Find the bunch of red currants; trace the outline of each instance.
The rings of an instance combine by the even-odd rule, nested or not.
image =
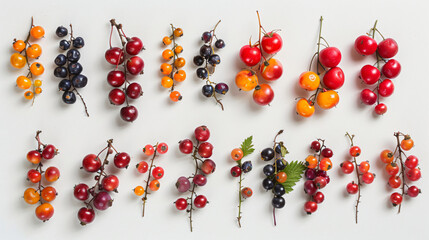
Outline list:
[[[281,50],[283,43],[281,36],[273,30],[268,32],[262,27],[258,11],[257,11],[259,26],[259,41],[253,44],[250,41],[249,44],[242,47],[239,54],[241,61],[247,66],[251,68],[249,69],[241,70],[236,76],[235,81],[236,85],[240,90],[247,91],[254,90],[253,95],[253,100],[260,105],[267,105],[272,102],[274,96],[274,92],[269,84],[259,84],[257,73],[258,71],[263,79],[269,82],[275,81],[281,77],[283,73],[283,67],[281,63],[278,59],[272,57]],[[270,56],[264,56],[263,52],[269,55]],[[263,36],[261,40],[262,30],[263,32]]]
[[[138,55],[144,49],[143,44],[140,38],[136,37],[129,38],[125,34],[122,27],[122,24],[117,24],[114,18],[110,20],[111,26],[111,30],[109,42],[110,48],[105,53],[105,58],[107,62],[115,66],[115,69],[109,72],[107,77],[107,81],[114,89],[111,90],[108,96],[111,104],[120,106],[126,102],[126,106],[121,108],[120,115],[123,120],[128,122],[132,122],[138,118],[138,111],[136,107],[129,104],[129,101],[137,99],[143,94],[142,88],[140,84],[136,82],[130,83],[130,75],[133,76],[143,74],[144,62]],[[112,47],[112,35],[114,28],[116,28],[121,42],[122,48],[118,47]],[[118,69],[120,64],[123,64],[123,70]]]
[[[355,41],[355,50],[361,55],[367,56],[375,54],[377,62],[373,65],[366,65],[361,68],[360,73],[360,79],[367,85],[376,85],[374,89],[363,89],[360,94],[361,102],[367,105],[373,105],[377,103],[374,110],[377,115],[382,115],[387,112],[387,107],[384,103],[380,103],[380,97],[388,97],[392,95],[394,91],[394,85],[391,79],[396,78],[399,74],[401,70],[401,66],[399,62],[393,58],[398,53],[398,44],[393,38],[385,38],[376,27],[378,21],[376,21],[373,28],[370,31],[371,34],[363,35],[359,36]],[[375,37],[376,31],[383,39],[381,42],[377,44]],[[384,62],[383,66],[379,65]]]

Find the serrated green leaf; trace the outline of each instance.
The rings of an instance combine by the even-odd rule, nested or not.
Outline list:
[[[291,161],[283,170],[281,170],[287,174],[287,180],[283,183],[281,184],[284,186],[286,194],[287,193],[293,192],[293,188],[300,179],[301,179],[304,172],[306,168],[304,162],[295,161]]]
[[[244,157],[253,153],[255,149],[253,147],[253,142],[252,144],[253,136],[249,136],[251,137],[246,138],[241,145],[241,148],[243,152],[243,157]]]

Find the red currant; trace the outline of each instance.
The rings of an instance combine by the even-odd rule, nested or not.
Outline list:
[[[151,156],[154,152],[155,151],[153,146],[149,144],[147,145],[143,148],[143,154],[144,152],[147,156]]]
[[[340,166],[343,173],[348,174],[352,173],[354,169],[354,164],[350,161],[347,160],[342,163],[341,164]]]
[[[148,171],[148,167],[149,167],[147,162],[143,161],[142,160],[139,164],[138,163],[136,167],[138,171],[138,172],[142,173],[146,173]]]
[[[382,115],[387,112],[387,106],[383,103],[379,103],[381,104],[377,104],[374,110],[375,110],[375,113],[379,115]]]
[[[324,148],[321,153],[322,156],[326,158],[331,158],[333,155],[333,151],[329,148]]]
[[[411,197],[416,197],[421,193],[420,189],[415,186],[410,186],[407,191],[407,195]]]
[[[406,174],[407,178],[411,181],[416,181],[420,179],[421,177],[421,172],[419,168],[413,168],[409,170],[408,170]]]
[[[89,208],[83,207],[78,211],[78,218],[81,223],[81,225],[85,225],[90,223],[94,220],[95,216],[95,214],[94,210]]]
[[[394,91],[394,86],[393,82],[389,79],[385,79],[379,84],[378,89],[378,93],[383,97],[388,97],[392,95]]]
[[[42,157],[47,160],[52,159],[57,153],[57,149],[52,145],[48,145],[43,149],[42,153]]]
[[[391,38],[387,38],[380,42],[378,46],[378,54],[383,58],[391,58],[395,56],[397,54],[398,50],[398,45],[395,40]]]
[[[168,145],[165,143],[159,143],[157,146],[157,152],[160,154],[165,154],[168,150]]]
[[[363,174],[362,177],[362,181],[367,184],[371,184],[374,181],[375,175],[369,172],[367,172]]]
[[[274,92],[270,86],[271,85],[265,84],[261,84],[257,86],[256,86],[254,91],[253,94],[253,100],[258,104],[263,106],[267,105],[272,102],[272,101],[274,97]]]
[[[143,44],[140,38],[136,37],[132,37],[127,43],[125,47],[126,52],[131,55],[137,55],[143,48]]]
[[[198,148],[198,153],[201,157],[206,158],[208,158],[212,156],[213,146],[211,143],[207,142],[202,142]]]
[[[155,167],[152,171],[152,176],[156,179],[161,179],[164,175],[164,171],[162,167]]]
[[[179,149],[182,153],[187,154],[188,154],[192,153],[193,149],[193,143],[190,139],[186,139],[179,142]]]
[[[32,163],[35,164],[41,163],[40,162],[42,157],[41,153],[36,150],[32,150],[27,153],[27,160]]]
[[[108,62],[113,65],[118,65],[123,63],[124,59],[124,55],[123,50],[117,47],[114,47],[109,49],[105,52],[105,58],[107,61]]]
[[[199,126],[201,127],[197,127],[194,132],[196,140],[201,141],[199,142],[204,142],[208,140],[210,136],[210,132],[208,128],[205,126]]]
[[[322,189],[323,188],[327,185],[327,181],[325,177],[319,176],[315,178],[314,181],[315,184],[318,189]]]
[[[385,168],[386,171],[389,175],[394,176],[399,173],[399,169],[400,170],[398,165],[397,164],[392,162],[392,163],[387,164]]]
[[[114,158],[114,165],[118,168],[127,168],[129,164],[131,159],[129,155],[127,153],[123,152],[116,154]]]
[[[327,47],[320,51],[319,56],[319,60],[323,66],[324,65],[326,67],[332,68],[337,66],[340,63],[341,59],[341,53],[339,49],[335,47]]]
[[[194,199],[194,203],[195,207],[200,208],[204,208],[206,206],[207,202],[207,198],[203,195],[199,195]]]
[[[312,201],[307,201],[304,206],[304,209],[307,214],[311,214],[315,212],[317,209],[317,203]]]
[[[178,210],[185,210],[187,208],[188,204],[186,200],[187,199],[181,198],[180,198],[176,200],[175,205]]]
[[[368,161],[364,161],[360,163],[359,166],[359,171],[363,174],[368,172],[370,168],[370,165]]]
[[[34,169],[32,169],[28,171],[27,175],[27,179],[33,183],[37,183],[40,182],[42,177],[40,172]]]
[[[104,177],[101,183],[104,190],[109,191],[113,191],[117,189],[119,185],[119,179],[114,175],[109,175],[105,177]]]
[[[125,121],[130,122],[132,122],[137,119],[138,115],[138,111],[137,108],[131,105],[121,108],[120,113],[121,118]]]
[[[388,184],[393,188],[399,188],[401,186],[402,182],[401,178],[398,176],[391,176],[388,181]]]
[[[348,184],[346,188],[348,193],[351,194],[356,194],[358,192],[359,188],[358,184],[357,184],[353,182],[352,182]]]
[[[213,173],[215,171],[216,167],[216,165],[214,161],[210,159],[206,159],[206,161],[205,159],[201,166],[201,171],[205,174],[207,175]]]
[[[80,183],[74,187],[74,194],[75,198],[82,201],[86,201],[89,197],[89,189],[88,185],[84,184],[85,183]]]
[[[125,73],[122,71],[117,70],[113,70],[108,73],[107,80],[109,84],[113,87],[120,87],[124,84],[125,80]]]
[[[396,192],[394,193],[392,193],[390,199],[391,203],[392,201],[393,206],[396,206],[402,203],[403,198],[402,195]]]
[[[322,203],[324,200],[324,194],[321,192],[316,192],[313,196],[313,200],[318,204]]]
[[[131,75],[137,75],[142,73],[144,66],[144,61],[138,56],[134,56],[127,60],[126,67],[128,71]]]
[[[406,160],[405,162],[405,166],[410,169],[415,168],[419,165],[418,164],[419,161],[417,157],[413,155],[409,155]]]
[[[334,67],[330,69],[324,74],[323,81],[324,85],[328,88],[334,90],[336,90],[342,87],[344,83],[345,79],[344,73],[341,68],[337,67]]]
[[[360,147],[356,146],[352,146],[349,150],[349,154],[353,157],[357,157],[361,154],[361,150]]]
[[[384,76],[388,78],[393,78],[397,77],[400,73],[401,71],[401,67],[400,63],[396,60],[394,59],[392,59],[383,65],[382,70],[381,70]]]
[[[89,155],[85,156],[82,162],[82,168],[89,172],[95,172],[99,170],[101,166],[101,160],[94,154],[87,154]]]
[[[317,152],[320,151],[321,145],[319,141],[313,141],[311,144],[310,148]]]
[[[60,176],[60,172],[58,168],[52,166],[46,169],[44,175],[45,173],[45,179],[50,182],[54,182],[54,181],[58,180],[58,179]]]
[[[364,89],[361,91],[360,98],[362,102],[363,103],[367,105],[371,105],[375,104],[377,100],[377,96],[374,92],[369,89]]]
[[[360,77],[366,84],[371,85],[375,84],[380,78],[381,73],[380,72],[377,68],[371,65],[366,65],[362,67],[360,73]]]
[[[195,175],[193,179],[193,183],[194,183],[199,186],[203,186],[207,183],[207,179],[204,175],[200,174],[196,174],[198,175]]]
[[[109,98],[110,103],[114,105],[121,105],[125,102],[126,98],[126,96],[123,90],[116,88],[110,91],[108,96]]]
[[[232,167],[230,171],[232,176],[235,177],[239,177],[241,175],[242,171],[240,167],[239,166],[236,166]]]

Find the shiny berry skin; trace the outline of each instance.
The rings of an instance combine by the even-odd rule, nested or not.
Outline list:
[[[73,39],[73,47],[77,48],[81,48],[84,47],[85,43],[83,38],[81,37],[75,37],[77,38]]]
[[[159,143],[157,146],[157,151],[159,154],[163,154],[167,153],[168,149],[168,145],[166,143],[162,142],[163,143]]]
[[[186,200],[187,199],[181,198],[180,198],[176,200],[175,205],[178,210],[185,210],[187,208],[188,204]]]
[[[209,97],[211,97],[213,95],[214,91],[214,87],[211,85],[204,85],[202,88],[202,92],[204,96]]]
[[[58,168],[51,166],[46,169],[44,175],[45,175],[45,179],[49,182],[52,182],[57,181],[60,176],[60,172]]]
[[[80,74],[83,70],[83,68],[81,64],[79,63],[72,63],[68,65],[68,70],[69,74],[74,75]]]
[[[210,159],[205,159],[207,160],[204,160],[201,166],[201,170],[204,174],[208,175],[214,172],[216,168],[216,165],[214,161]]]
[[[339,100],[339,96],[337,92],[333,90],[330,90],[322,89],[322,91],[318,93],[316,99],[316,103],[323,109],[330,109],[334,107],[338,104]]]
[[[331,68],[335,67],[340,63],[341,59],[341,53],[339,49],[335,47],[327,47],[320,51],[319,56],[319,60],[323,66]]]
[[[68,72],[67,69],[68,68],[62,67],[58,67],[54,69],[54,76],[59,78],[63,78],[67,77]]]
[[[398,164],[392,162],[392,163],[387,164],[385,168],[386,171],[389,175],[394,176],[399,173],[399,169],[400,171]]]
[[[244,154],[241,148],[236,148],[232,150],[231,153],[231,157],[234,161],[238,161],[242,159],[243,158],[243,154]]]
[[[377,115],[382,115],[387,112],[387,106],[383,103],[379,103],[381,104],[377,104],[374,110]]]
[[[61,40],[59,44],[59,48],[63,50],[67,50],[69,49],[71,45],[69,41],[65,40]]]
[[[200,56],[207,59],[212,55],[212,49],[211,47],[207,45],[204,45],[200,47]]]
[[[269,161],[273,159],[275,155],[275,153],[274,149],[270,148],[265,148],[267,149],[262,150],[261,155],[261,159],[265,161]]]
[[[161,167],[155,167],[152,171],[152,176],[156,179],[161,179],[164,175],[164,169]]]
[[[315,212],[317,209],[317,203],[312,201],[307,201],[304,206],[304,209],[307,214],[311,214]]]
[[[371,184],[374,181],[375,175],[369,172],[367,172],[363,174],[362,177],[362,181],[367,184]]]
[[[102,179],[101,184],[104,190],[109,191],[113,191],[117,189],[119,185],[119,179],[114,175],[109,175],[107,176],[106,176]]]
[[[219,83],[215,85],[215,89],[216,93],[224,95],[229,91],[229,88],[227,84],[225,83]]]
[[[46,187],[42,190],[40,196],[41,194],[42,199],[46,201],[46,202],[50,202],[56,199],[57,193],[55,188],[51,186],[47,186],[49,187]]]
[[[79,51],[75,49],[70,49],[72,50],[67,51],[66,55],[68,60],[73,63],[75,63],[79,61],[80,57],[80,53]]]
[[[52,145],[46,145],[41,154],[43,159],[48,160],[52,159],[57,153],[57,149]]]
[[[178,180],[177,180],[175,185],[177,189],[180,193],[183,193],[189,190],[191,186],[191,184],[188,178],[181,176],[183,177],[179,177]]]
[[[407,195],[410,197],[416,197],[421,193],[420,189],[415,186],[410,186],[407,191]]]
[[[313,169],[317,167],[318,161],[316,157],[312,155],[308,155],[310,156],[307,156],[305,160],[305,164],[307,168]]]
[[[360,35],[355,41],[355,42],[354,46],[356,51],[361,55],[371,55],[375,53],[377,49],[377,42],[372,38],[366,35]]]
[[[203,33],[201,39],[202,40],[206,43],[210,42],[210,41],[212,37],[212,36],[211,32],[207,31]]]
[[[390,200],[394,207],[395,206],[399,205],[401,204],[403,199],[402,195],[396,192],[394,193],[392,193],[390,199]]]
[[[181,141],[180,141],[179,145],[179,149],[182,153],[187,154],[188,154],[192,153],[193,149],[193,143],[190,139],[186,139]]]
[[[315,178],[314,181],[315,184],[318,189],[322,189],[323,188],[327,185],[327,181],[325,177],[319,176]]]
[[[54,213],[54,209],[52,205],[48,203],[43,203],[36,208],[35,213],[37,217],[38,218],[43,221],[47,221],[48,220],[52,217]]]
[[[105,210],[112,206],[112,203],[113,201],[111,197],[108,192],[102,191],[95,195],[93,202],[93,205],[96,209],[101,210]]]
[[[361,162],[358,166],[360,173],[364,174],[365,173],[369,171],[370,167],[370,165],[368,161],[365,161]]]
[[[380,160],[384,163],[390,163],[394,160],[394,156],[392,152],[389,150],[383,150],[380,154]]]
[[[261,46],[264,52],[265,52],[268,54],[274,54],[280,51],[282,47],[282,39],[280,35],[274,32],[270,32],[266,34],[265,34],[262,39],[261,42]]]
[[[340,164],[341,168],[341,169],[343,173],[348,174],[352,173],[354,169],[354,164],[350,161],[347,160]]]
[[[393,188],[399,188],[401,186],[402,182],[401,178],[398,176],[391,176],[388,181],[389,186],[391,186]]]
[[[215,47],[219,49],[221,49],[225,47],[225,43],[224,40],[220,39],[218,39],[215,43]]]
[[[313,196],[313,200],[318,204],[322,203],[324,200],[324,194],[321,192],[316,192]]]
[[[264,165],[263,172],[266,176],[271,176],[275,173],[275,169],[273,165],[269,164],[265,166]]]
[[[147,162],[143,161],[142,161],[136,165],[136,167],[139,173],[146,173],[148,171],[148,167],[149,167]]]
[[[329,148],[324,148],[321,153],[322,156],[326,158],[331,158],[333,155],[333,151]]]
[[[199,186],[202,186],[206,185],[207,181],[207,179],[204,175],[200,174],[198,174],[194,176],[193,179],[193,183]]]
[[[330,69],[324,74],[323,81],[324,85],[328,88],[334,90],[341,88],[343,86],[345,79],[344,73],[341,68],[337,67],[335,67]]]
[[[381,74],[379,70],[375,67],[371,65],[366,65],[362,67],[360,71],[360,78],[368,85],[372,85],[376,83],[380,78]]]
[[[391,58],[395,56],[397,54],[398,50],[398,45],[396,41],[394,39],[390,38],[386,38],[379,43],[378,48],[378,54],[383,58]]]
[[[211,55],[210,56],[208,59],[208,63],[213,66],[215,66],[219,64],[220,64],[221,60],[219,55],[215,54]]]
[[[114,158],[114,165],[118,168],[127,168],[129,164],[131,159],[129,155],[128,154],[124,152],[119,152],[121,153],[116,154]]]
[[[280,184],[276,184],[272,190],[273,194],[277,196],[281,196],[285,194],[285,190],[284,186]]]
[[[263,106],[267,105],[272,102],[272,101],[274,97],[274,92],[269,84],[261,84],[257,86],[256,87],[253,93],[253,100],[258,104]]]
[[[137,75],[141,73],[142,73],[144,66],[144,62],[141,58],[137,56],[133,56],[127,61],[126,66],[126,67],[128,71],[131,75]]]
[[[204,208],[206,206],[207,202],[207,198],[203,195],[198,195],[194,200],[194,204],[196,208]]]
[[[408,136],[409,137],[406,137],[402,140],[400,145],[401,145],[402,150],[407,151],[411,149],[414,145],[414,141]]]
[[[196,140],[201,141],[199,142],[204,142],[208,140],[210,136],[210,132],[208,128],[205,126],[200,126],[196,128],[194,132]]]
[[[110,91],[108,96],[109,98],[110,103],[114,105],[121,105],[125,102],[126,98],[126,96],[123,90],[119,89],[120,88],[115,88]]]
[[[346,188],[347,192],[350,194],[356,194],[358,192],[359,188],[358,184],[357,184],[353,182],[352,182],[348,184]]]
[[[202,79],[206,79],[208,77],[208,73],[206,68],[201,68],[203,67],[199,68],[196,71],[197,77]]]
[[[361,153],[361,151],[360,147],[356,146],[352,146],[349,150],[349,152],[350,156],[354,157],[358,157]]]
[[[67,36],[68,32],[68,29],[62,26],[58,26],[60,27],[57,27],[56,31],[56,35],[59,37],[63,37]]]
[[[413,155],[409,155],[406,160],[405,162],[405,166],[410,169],[415,168],[418,166],[419,161],[417,157]]]
[[[32,150],[27,153],[27,160],[32,163],[35,164],[41,163],[40,162],[42,157],[41,153],[36,150]]]
[[[262,183],[263,188],[267,190],[271,190],[274,186],[274,184],[273,180],[269,179],[270,178],[265,178]]]
[[[313,141],[310,146],[310,148],[316,152],[320,151],[321,145],[319,141]]]
[[[313,180],[307,180],[304,184],[304,190],[308,195],[312,195],[316,193],[317,191],[317,187]]]
[[[397,77],[400,73],[401,71],[401,67],[400,63],[396,60],[395,59],[391,59],[386,63],[384,64],[381,71],[385,77],[389,78],[393,78]]]
[[[307,168],[307,169],[304,174],[305,178],[308,180],[314,180],[316,177],[316,172],[315,170],[311,168]]]
[[[30,182],[35,183],[36,183],[40,182],[42,177],[40,172],[39,171],[34,169],[30,169],[27,174],[27,178]]]
[[[193,61],[196,66],[200,66],[203,65],[204,61],[205,61],[203,57],[199,55],[198,55],[194,57],[193,60]]]
[[[117,47],[114,47],[109,49],[105,52],[105,57],[106,61],[113,65],[119,65],[123,63],[124,59],[124,55],[123,50]]]
[[[286,182],[287,178],[287,174],[284,172],[278,172],[275,177],[276,182],[281,183],[282,183]]]
[[[253,167],[251,161],[246,161],[244,162],[243,162],[241,167],[243,172],[243,173],[247,173],[251,171]]]
[[[150,155],[154,154],[155,150],[153,146],[149,144],[147,144],[143,149],[143,153],[148,156],[152,156]]]
[[[56,65],[60,67],[64,65],[65,63],[66,65],[67,60],[66,56],[64,54],[60,54],[55,58],[54,62]]]
[[[126,91],[127,96],[132,99],[136,99],[140,97],[143,94],[141,85],[138,83],[134,82],[127,86]]]
[[[113,87],[119,87],[123,85],[125,81],[125,73],[122,71],[116,70],[114,70],[109,72],[107,78],[107,82]]]
[[[282,159],[277,159],[273,165],[273,166],[277,168],[278,171],[280,171],[284,169],[286,169],[284,168],[288,165],[287,164],[286,160]]]
[[[89,197],[90,196],[89,189],[88,185],[84,184],[85,183],[80,183],[74,187],[74,197],[79,200],[84,201],[86,201]]]
[[[332,167],[332,161],[328,158],[322,158],[324,159],[320,160],[319,165],[319,169],[323,171],[327,171],[331,169]]]
[[[201,157],[206,158],[208,158],[212,156],[213,146],[211,143],[207,142],[202,142],[198,148],[198,153]]]
[[[40,196],[37,190],[33,188],[27,188],[24,193],[24,195],[23,197],[25,202],[29,204],[35,204],[40,201]]]
[[[274,208],[278,208],[279,209],[284,207],[285,205],[285,200],[284,198],[280,196],[277,196],[273,198],[272,201],[272,205]]]
[[[84,207],[82,207],[78,212],[78,218],[80,222],[81,225],[85,225],[90,223],[94,220],[95,216],[95,211],[92,209]]]
[[[140,52],[143,48],[143,44],[140,38],[136,37],[132,37],[127,43],[125,47],[126,52],[131,55],[136,55],[140,53]]]
[[[260,62],[261,58],[261,53],[259,48],[255,46],[256,47],[253,47],[249,45],[244,45],[240,50],[239,55],[241,60],[248,66],[254,66]]]
[[[235,166],[231,168],[230,172],[233,177],[239,177],[241,175],[242,171],[240,167],[239,166]]]
[[[406,174],[407,178],[411,181],[416,181],[420,179],[421,177],[421,172],[419,168],[413,168],[409,170],[408,170]]]
[[[383,97],[388,97],[392,95],[394,91],[394,86],[393,82],[389,79],[385,79],[379,84],[378,89],[379,95]]]
[[[246,187],[242,189],[241,192],[241,196],[244,198],[250,198],[253,194],[253,192],[251,188],[247,187]]]
[[[73,87],[78,88],[82,88],[86,86],[88,81],[87,77],[84,75],[81,74],[73,76],[71,83],[72,83]]]
[[[137,108],[131,105],[129,106],[128,106],[121,108],[120,113],[120,115],[123,120],[128,122],[132,122],[137,119],[138,115],[138,111]]]
[[[89,172],[95,172],[99,170],[101,166],[101,160],[94,154],[89,154],[85,156],[82,162],[82,168]]]
[[[368,89],[364,89],[361,91],[360,98],[362,102],[363,103],[367,105],[372,105],[376,103],[377,99],[377,95],[372,90]]]

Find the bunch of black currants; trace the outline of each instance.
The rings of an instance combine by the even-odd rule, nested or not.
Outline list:
[[[77,89],[85,87],[87,84],[88,80],[86,76],[82,74],[83,69],[82,65],[78,62],[81,55],[78,49],[82,48],[85,45],[83,37],[73,37],[73,31],[71,23],[70,26],[70,34],[69,33],[67,27],[59,26],[56,30],[56,34],[59,38],[63,38],[70,35],[70,39],[68,40],[62,39],[59,44],[59,48],[63,51],[68,51],[64,54],[62,53],[57,56],[54,61],[57,66],[54,71],[55,76],[62,79],[59,84],[58,87],[60,91],[63,91],[62,99],[64,103],[69,104],[74,104],[76,101],[76,94],[80,97],[85,108],[85,111],[88,117],[89,115],[87,109],[86,104]]]

